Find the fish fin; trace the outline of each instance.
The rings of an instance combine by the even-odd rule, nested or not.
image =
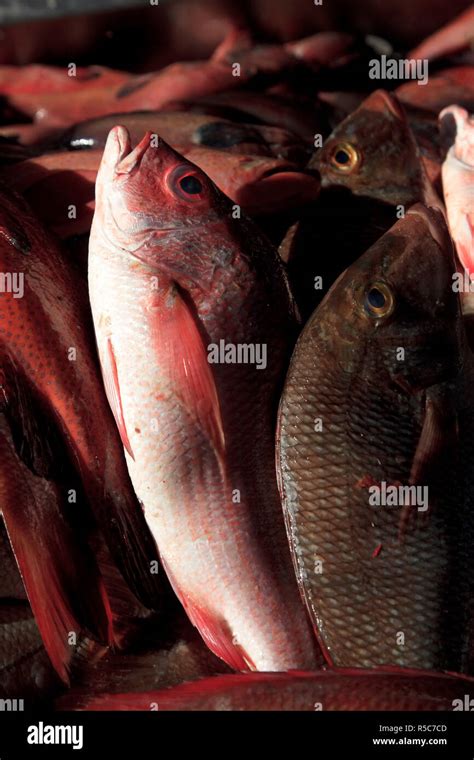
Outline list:
[[[180,598],[188,616],[193,624],[199,631],[205,643],[212,652],[236,671],[256,670],[256,666],[248,656],[240,645],[233,643],[234,640],[229,627],[223,620],[219,620],[189,600],[181,596]]]
[[[427,481],[439,462],[440,457],[446,449],[455,446],[458,439],[458,423],[457,416],[450,399],[449,392],[445,393],[441,388],[431,392],[427,392],[425,402],[425,413],[421,433],[413,459],[410,474],[410,484],[416,485]]]
[[[210,59],[211,61],[229,63],[229,56],[233,53],[251,49],[255,43],[251,31],[245,27],[234,25],[230,29],[224,38],[214,51]]]
[[[236,641],[227,623],[223,620],[219,620],[208,611],[203,609],[186,595],[181,592],[180,587],[162,556],[162,563],[172,587],[192,623],[196,627],[209,649],[232,668],[237,671],[257,670],[255,665]]]
[[[112,616],[101,576],[95,560],[81,532],[82,524],[73,525],[64,513],[65,491],[76,484],[59,447],[60,467],[51,475],[50,459],[54,458],[56,442],[42,409],[28,393],[26,385],[19,377],[11,377],[7,383],[2,367],[2,413],[0,417],[0,448],[1,452],[0,483],[1,505],[4,522],[21,576],[46,649],[55,668],[62,679],[67,681],[67,670],[73,649],[68,643],[68,634],[86,627],[94,635],[108,643],[113,641]]]
[[[425,413],[422,428],[412,462],[408,484],[417,486],[429,483],[445,452],[449,450],[456,451],[458,436],[458,423],[457,416],[450,399],[449,393],[439,388],[434,391],[428,391],[425,400]],[[425,510],[421,513],[412,502],[403,506],[400,515],[399,539],[402,539],[410,522],[420,518],[429,519],[432,511],[433,504],[429,502]]]
[[[118,379],[118,375],[116,361],[111,340],[108,336],[106,340],[105,350],[101,354],[101,364],[106,394],[124,447],[134,461],[134,456],[129,439],[125,423]]]
[[[68,525],[55,505],[52,489],[46,489],[39,495],[39,489],[36,484],[31,490],[31,498],[19,502],[14,493],[10,498],[2,500],[2,510],[8,534],[38,628],[48,655],[56,671],[63,681],[68,683],[68,669],[75,647],[69,643],[69,636],[74,633],[77,637],[84,626],[109,644],[113,641],[111,613],[103,584],[92,556],[78,547]]]
[[[225,470],[224,461],[225,439],[217,390],[202,337],[190,308],[176,287],[172,287],[164,297],[160,305],[160,317],[154,323],[154,333],[153,338],[161,364],[166,365],[167,372],[173,392],[209,439],[215,452],[222,474]]]
[[[461,212],[456,214],[456,219],[453,225],[453,237],[455,244],[457,256],[462,265],[469,273],[474,275],[474,215]]]

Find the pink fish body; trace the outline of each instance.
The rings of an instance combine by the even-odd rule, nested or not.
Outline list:
[[[96,185],[96,209],[91,232],[89,263],[89,286],[96,335],[107,394],[124,444],[130,476],[174,589],[209,647],[235,669],[276,670],[318,666],[314,642],[296,586],[276,486],[274,455],[274,426],[279,383],[284,372],[293,317],[287,285],[275,252],[248,220],[232,218],[232,206],[200,169],[180,156],[160,140],[156,147],[149,132],[132,152],[127,129],[116,126],[109,135]],[[267,345],[268,366],[261,371],[249,363],[209,362],[210,348],[223,342],[227,345]]]

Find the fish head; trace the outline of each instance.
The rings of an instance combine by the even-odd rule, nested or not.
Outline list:
[[[380,382],[386,382],[403,393],[412,394],[455,376],[460,366],[462,332],[458,295],[453,287],[455,269],[453,248],[443,216],[439,211],[416,204],[337,280],[320,308],[326,341],[342,370],[350,372],[360,365],[362,357],[372,357],[368,364]]]
[[[358,195],[362,195],[396,205],[420,201],[421,170],[421,158],[403,108],[395,96],[383,90],[378,90],[373,93],[333,131],[310,161],[309,167],[320,171],[322,188],[343,187]]]
[[[133,150],[129,133],[125,127],[113,127],[108,136],[97,178],[96,198],[101,210],[101,223],[110,226],[114,233],[114,238],[124,240],[129,244],[152,236],[189,229],[197,224],[201,226],[217,220],[222,211],[223,201],[211,180],[196,166],[185,159],[177,153],[154,133],[148,131]]]
[[[439,118],[441,137],[446,147],[449,147],[450,156],[463,164],[468,168],[474,168],[474,117],[471,116],[466,109],[456,105],[451,105],[440,112]]]

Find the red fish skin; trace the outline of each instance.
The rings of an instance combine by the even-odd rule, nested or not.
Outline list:
[[[254,673],[218,676],[176,686],[170,689],[140,693],[105,694],[89,700],[82,709],[94,711],[148,711],[152,710],[207,711],[366,711],[452,711],[458,704],[464,704],[466,694],[473,694],[474,679],[460,675],[407,669],[386,668],[370,670],[358,669],[339,669],[323,672]]]
[[[437,115],[444,108],[454,103],[469,110],[474,110],[474,82],[473,67],[467,66],[458,66],[443,70],[435,75],[430,75],[426,84],[422,86],[412,81],[399,86],[394,92],[402,103],[410,105],[430,111]]]
[[[4,293],[0,299],[0,356],[7,383],[11,380],[12,367],[17,367],[25,381],[43,401],[63,437],[64,444],[81,476],[88,499],[113,556],[138,597],[151,605],[160,603],[159,579],[150,572],[150,562],[156,559],[156,551],[131,488],[119,442],[101,385],[89,331],[90,318],[85,289],[63,256],[58,246],[19,197],[2,192],[0,199],[0,263],[3,272],[16,273],[24,278],[24,297],[15,298],[12,293]],[[69,360],[71,348],[76,350],[76,360]]]
[[[329,66],[335,62],[350,51],[354,43],[354,39],[352,35],[346,33],[334,32],[318,32],[318,33],[294,42],[288,42],[284,46],[294,57],[303,59],[305,62],[310,63]]]
[[[157,72],[130,77],[126,82],[107,86],[82,88],[79,92],[69,93],[66,100],[63,93],[11,93],[8,102],[14,107],[37,122],[54,126],[61,125],[70,125],[85,119],[117,112],[127,112],[143,110],[157,110],[171,100],[182,99],[192,96],[197,97],[240,86],[255,75],[255,66],[243,63],[238,70],[218,55],[216,60],[213,56],[207,61],[174,63]]]
[[[32,64],[27,66],[0,66],[0,94],[4,95],[70,93],[84,89],[109,87],[122,84],[132,76],[128,73],[99,66],[83,67],[76,67],[73,75],[69,74],[70,69],[66,67],[62,68],[44,65]]]
[[[278,670],[304,662],[320,663],[297,589],[283,527],[275,477],[274,432],[276,395],[295,324],[285,278],[276,254],[248,220],[233,221],[231,207],[203,173],[162,142],[154,148],[147,134],[132,153],[129,135],[122,126],[110,133],[97,182],[97,205],[91,234],[89,264],[89,288],[100,357],[109,397],[121,433],[131,477],[160,550],[161,557],[176,593],[211,650],[235,669],[261,669],[271,661]],[[206,346],[221,340],[235,344],[268,344],[269,365],[263,381],[252,364],[208,364]],[[200,194],[191,203],[174,188],[173,177],[184,171],[197,180]],[[232,482],[241,494],[237,512],[229,503]],[[158,275],[158,288],[148,306],[150,275]],[[160,418],[159,435],[149,429],[152,417]],[[183,259],[182,250],[194,252]]]
[[[22,194],[46,227],[62,239],[89,232],[93,217],[95,180],[102,155],[102,150],[88,150],[75,152],[61,151],[34,157],[10,167],[0,168],[0,177],[13,189]],[[75,207],[73,216],[70,211],[71,205]]]
[[[450,22],[433,33],[408,53],[409,58],[428,59],[432,60],[443,57],[471,46],[474,39],[474,9],[470,7]]]

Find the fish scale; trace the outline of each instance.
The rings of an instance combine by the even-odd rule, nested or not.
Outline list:
[[[299,581],[322,644],[333,664],[339,667],[392,665],[469,671],[472,666],[472,497],[472,427],[474,419],[472,397],[472,357],[461,338],[459,310],[453,313],[455,298],[450,286],[454,264],[449,243],[443,253],[435,242],[446,231],[442,222],[418,211],[408,214],[341,277],[309,321],[296,347],[282,399],[279,426],[279,457],[280,481],[289,535]],[[455,444],[448,442],[434,471],[419,484],[429,487],[429,508],[426,516],[411,505],[411,522],[402,530],[402,506],[369,505],[369,484],[409,484],[415,454],[424,430],[426,397],[435,397],[437,383],[453,404],[452,419],[457,420],[458,436]],[[391,322],[373,327],[356,305],[360,286],[385,277],[398,300]],[[415,375],[415,387],[407,394],[397,387],[398,365],[389,359],[396,346],[406,346],[407,382]],[[413,286],[422,276],[434,283],[429,316],[423,321],[423,297]],[[455,356],[441,353],[450,340],[459,340]],[[433,440],[428,436],[423,452],[428,462]],[[408,319],[422,320],[417,335]],[[322,418],[323,431],[314,431],[315,419]],[[400,257],[406,269],[405,280],[398,271]],[[442,418],[444,438],[450,432]],[[439,381],[452,374],[446,387]],[[418,338],[403,341],[407,333]],[[406,250],[400,248],[397,231]],[[425,230],[417,223],[424,218]]]

